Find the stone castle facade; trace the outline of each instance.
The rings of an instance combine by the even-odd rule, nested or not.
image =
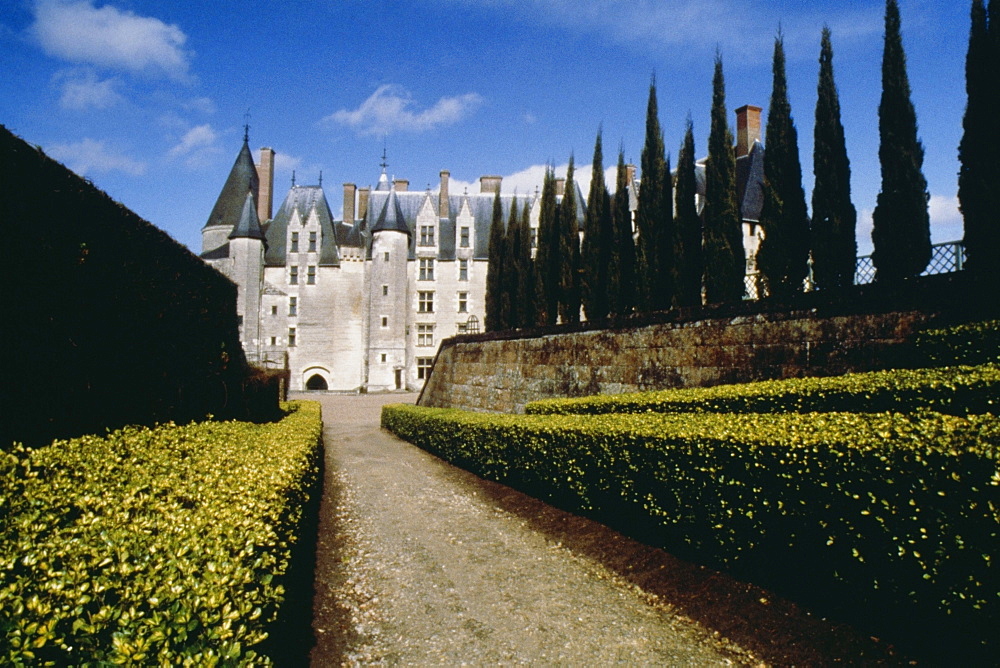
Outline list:
[[[255,165],[246,137],[202,233],[202,259],[237,284],[240,335],[248,360],[261,366],[290,369],[290,390],[385,391],[422,388],[442,339],[461,333],[478,331],[484,319],[488,245],[494,198],[501,188],[501,177],[482,176],[479,193],[450,193],[448,171],[441,171],[438,190],[410,191],[406,180],[389,181],[384,164],[376,186],[361,188],[344,183],[343,220],[335,220],[322,185],[292,185],[275,214],[272,210],[274,150],[263,148]],[[759,141],[759,107],[745,107],[738,111],[738,170],[749,271],[760,237],[757,216],[763,153]],[[538,228],[540,192],[516,198],[519,209],[527,202],[533,235]],[[500,193],[505,223],[516,195]],[[577,185],[578,218],[582,224],[586,200]],[[630,200],[635,207],[638,186],[632,169]],[[699,190],[704,188],[703,164],[698,164]]]

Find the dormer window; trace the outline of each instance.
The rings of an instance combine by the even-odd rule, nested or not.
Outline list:
[[[316,252],[317,242],[317,233],[314,231],[309,233],[309,241],[308,252]]]
[[[435,234],[433,225],[422,225],[420,227],[419,246],[435,246]]]
[[[290,252],[299,252],[299,232],[291,232],[291,245]]]
[[[462,226],[460,229],[460,244],[459,244],[461,248],[466,248],[470,247],[470,228],[467,226]]]

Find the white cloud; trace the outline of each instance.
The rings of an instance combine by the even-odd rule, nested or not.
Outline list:
[[[175,25],[169,25],[155,18],[139,16],[130,11],[122,11],[109,5],[98,8],[89,0],[37,0],[35,6],[35,21],[32,31],[45,51],[50,55],[70,61],[136,72],[152,72],[183,81],[188,77],[190,52],[183,50],[187,35]]]
[[[400,86],[389,84],[380,87],[355,110],[342,109],[324,118],[324,122],[331,122],[350,127],[362,135],[387,135],[396,131],[419,132],[430,130],[438,126],[458,123],[484,102],[480,95],[473,93],[441,98],[431,107],[418,112],[413,110],[414,102],[410,93]]]
[[[123,98],[116,89],[120,82],[116,79],[101,79],[91,70],[87,69],[81,70],[60,71],[53,78],[54,83],[61,88],[60,106],[65,109],[80,110],[91,109],[107,109],[121,102]]]
[[[275,171],[289,171],[300,168],[302,162],[301,158],[296,157],[280,152],[276,152],[275,156],[274,167]]]
[[[200,112],[206,114],[214,114],[216,111],[216,106],[213,100],[207,97],[197,97],[199,98],[194,98],[182,104],[182,106],[185,110]]]
[[[216,144],[218,136],[209,124],[204,124],[189,129],[175,146],[168,151],[168,158],[184,158],[186,164],[190,167],[196,167],[206,164],[211,157],[219,153],[221,149]]]
[[[134,176],[142,175],[146,170],[146,164],[132,159],[125,155],[107,147],[103,141],[98,141],[87,138],[79,142],[71,144],[56,144],[46,148],[46,152],[54,158],[65,164],[73,171],[82,177],[89,172],[103,172],[119,171]]]
[[[929,210],[931,226],[932,238],[935,243],[940,243],[961,240],[964,236],[964,220],[959,208],[959,202],[957,196],[931,195],[929,203]]]

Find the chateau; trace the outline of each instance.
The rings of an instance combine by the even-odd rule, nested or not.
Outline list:
[[[448,170],[441,171],[439,190],[410,191],[406,179],[389,180],[384,165],[375,187],[343,186],[343,220],[335,220],[322,185],[293,185],[273,216],[273,149],[261,148],[259,165],[254,163],[245,133],[243,145],[202,232],[202,259],[237,284],[240,336],[248,361],[264,366],[290,369],[290,390],[377,391],[421,388],[432,365],[440,340],[459,333],[479,331],[484,318],[489,233],[495,195],[501,190],[501,176],[482,176],[479,193],[450,193]],[[750,272],[760,235],[758,223],[763,152],[760,143],[760,108],[746,106],[737,111],[737,170],[744,225],[744,243]],[[539,192],[517,198],[518,208],[528,204],[533,237],[539,224]],[[516,195],[500,194],[505,223]],[[582,227],[586,199],[577,185],[577,215]],[[639,184],[631,167],[629,182],[633,212]],[[699,194],[704,194],[704,164],[697,166]],[[559,200],[565,182],[557,181]]]

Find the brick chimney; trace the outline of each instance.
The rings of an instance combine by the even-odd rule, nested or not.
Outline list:
[[[343,223],[353,225],[355,218],[356,185],[352,183],[345,183],[343,186],[344,190],[343,213]]]
[[[259,189],[257,201],[258,207],[258,217],[261,222],[270,220],[272,216],[274,164],[275,152],[272,148],[264,147],[260,149],[260,163],[258,167],[259,185]]]
[[[502,183],[502,176],[482,176],[480,179],[481,189],[481,193],[496,193],[500,192]]]
[[[359,189],[358,196],[358,203],[357,220],[364,220],[367,213],[370,193],[370,187],[364,187]]]
[[[636,165],[632,164],[628,164],[625,166],[626,174],[626,178],[627,186],[630,188],[634,185],[636,170]]]
[[[556,196],[559,197],[563,196],[565,194],[565,190],[566,178],[556,178],[555,181]]]
[[[736,110],[737,141],[736,148],[736,158],[747,156],[755,141],[761,141],[761,107],[750,105],[746,105]]]
[[[396,192],[408,192],[409,181],[406,179],[394,179],[393,184]]]
[[[447,170],[442,170],[440,174],[439,211],[438,212],[439,218],[447,218],[450,212],[449,199],[449,188],[450,172]]]

